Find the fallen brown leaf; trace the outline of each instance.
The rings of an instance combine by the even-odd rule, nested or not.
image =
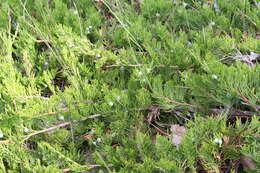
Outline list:
[[[93,134],[88,133],[84,135],[84,139],[89,140],[91,140],[93,138],[94,134]]]
[[[220,161],[221,160],[221,156],[220,153],[216,152],[213,152],[214,157]]]
[[[186,131],[185,127],[184,126],[180,126],[180,125],[175,124],[171,126],[171,130],[172,134],[171,137],[172,135],[172,144],[175,146],[179,145],[181,142],[182,138]]]
[[[250,157],[243,155],[240,156],[240,161],[244,168],[248,168],[251,169],[255,168],[256,165],[255,164]]]
[[[229,141],[229,136],[223,136],[224,145],[228,145]]]
[[[259,53],[251,52],[250,51],[250,55],[244,55],[239,52],[236,54],[238,55],[232,56],[229,57],[233,59],[239,60],[248,64],[249,65],[253,65],[255,62],[256,61],[260,59],[260,55]]]

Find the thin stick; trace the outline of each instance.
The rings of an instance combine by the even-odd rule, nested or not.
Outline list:
[[[49,128],[33,132],[33,133],[20,137],[23,138],[25,140],[26,140],[33,136],[44,133],[54,131],[56,129],[69,126],[70,125],[72,124],[70,123],[75,123],[81,121],[83,121],[88,119],[92,119],[103,116],[100,114],[96,114],[92,115],[88,117],[81,120],[75,120],[71,122],[65,122]],[[14,141],[12,140],[8,139],[10,140],[4,140],[0,141],[0,143],[10,143]]]
[[[49,132],[62,127],[65,127],[71,124],[71,122],[67,122],[60,124],[46,129],[40,130],[24,136],[21,137],[25,139],[23,140],[26,140],[31,137],[33,136],[47,132]]]
[[[150,125],[151,125],[160,133],[166,136],[171,136],[169,134],[160,129],[153,124],[151,122]]]
[[[260,116],[260,113],[257,112],[245,111],[237,109],[233,110],[232,109],[228,115],[230,117],[242,117],[246,118],[254,116]],[[224,110],[220,109],[210,109],[210,112],[213,114],[220,114],[224,112]]]

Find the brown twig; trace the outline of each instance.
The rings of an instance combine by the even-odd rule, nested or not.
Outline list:
[[[25,140],[26,140],[33,136],[44,133],[54,131],[56,129],[57,129],[69,126],[70,125],[73,123],[78,123],[76,122],[83,121],[88,119],[92,119],[103,116],[100,114],[95,114],[93,115],[92,115],[88,117],[81,120],[75,120],[71,122],[65,122],[49,128],[33,132],[33,133],[20,137]],[[4,140],[0,141],[0,143],[10,143],[14,141],[10,139],[6,140]]]
[[[150,125],[152,125],[157,131],[163,135],[167,136],[171,136],[170,135],[162,130],[153,124],[151,122]]]
[[[260,111],[260,106],[259,105],[255,105],[251,104],[248,102],[242,102],[243,105],[246,105],[256,110],[256,111]]]
[[[254,116],[260,116],[260,112],[258,111],[255,112],[251,111],[246,111],[238,109],[233,109],[228,113],[228,117],[231,118],[235,117],[248,118]],[[178,115],[178,113],[182,112],[186,110],[188,110],[190,112],[196,112],[195,108],[196,109],[200,109],[195,107],[197,106],[184,103],[181,103],[174,101],[175,103],[176,104],[184,106],[188,106],[188,108],[187,109],[183,108],[175,108],[171,110],[165,110],[162,108],[161,107],[159,108],[161,112],[170,112],[175,114]],[[209,111],[209,113],[216,115],[218,115],[224,113],[225,111],[224,109],[212,108],[207,110]],[[144,111],[148,110],[152,111],[151,107],[150,106],[148,107],[140,108],[139,111]],[[257,106],[256,109],[259,110],[260,108],[260,106]],[[184,118],[186,117],[181,117]],[[184,119],[187,120],[189,119]]]
[[[242,117],[247,118],[255,115],[256,116],[260,116],[260,113],[258,112],[245,111],[237,109],[235,109],[231,111],[228,115],[230,117]],[[214,114],[220,114],[224,112],[224,110],[222,109],[210,109],[210,112]]]
[[[45,129],[34,132],[30,134],[26,135],[22,137],[25,141],[26,140],[31,137],[36,135],[52,131],[56,129],[68,126],[72,123],[70,122],[65,122],[60,124],[59,124],[55,126]]]

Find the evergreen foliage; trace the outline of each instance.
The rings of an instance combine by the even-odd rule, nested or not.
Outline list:
[[[0,172],[80,172],[86,170],[97,172],[140,172],[144,173],[175,172],[250,172],[260,172],[260,125],[259,121],[260,111],[260,67],[257,61],[250,64],[230,58],[239,54],[248,55],[252,52],[260,54],[260,3],[252,0],[140,0],[25,0],[0,0]],[[179,145],[175,146],[171,143],[170,128],[174,123],[186,127],[186,132]]]

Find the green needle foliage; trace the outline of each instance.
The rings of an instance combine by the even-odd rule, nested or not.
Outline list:
[[[65,172],[78,172],[89,170],[94,172],[149,173],[212,172],[216,173],[229,172],[260,172],[260,125],[259,121],[260,109],[260,66],[257,60],[246,62],[233,59],[238,55],[248,55],[260,53],[260,6],[258,1],[249,0],[84,0],[0,0],[0,173]],[[174,124],[185,127],[186,131],[178,145],[173,146],[170,127]]]

